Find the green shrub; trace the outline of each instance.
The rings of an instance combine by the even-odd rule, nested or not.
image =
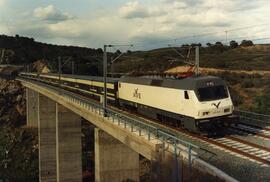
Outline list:
[[[250,88],[254,87],[254,84],[252,80],[245,80],[242,82],[242,86],[245,88]]]
[[[244,98],[240,95],[239,94],[237,91],[230,87],[229,86],[230,93],[234,106],[238,106],[242,104],[243,104],[243,100]]]
[[[259,113],[270,115],[270,94],[269,92],[261,96],[257,97],[256,96],[255,102],[256,104],[255,111]]]

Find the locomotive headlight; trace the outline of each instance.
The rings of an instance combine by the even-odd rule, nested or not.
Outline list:
[[[230,112],[230,108],[226,108],[225,110],[224,108],[224,113]]]
[[[205,116],[209,114],[209,111],[205,112],[203,112],[202,115]]]

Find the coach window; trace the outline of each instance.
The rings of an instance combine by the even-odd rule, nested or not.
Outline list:
[[[189,99],[189,96],[187,91],[184,91],[184,93],[185,99]]]

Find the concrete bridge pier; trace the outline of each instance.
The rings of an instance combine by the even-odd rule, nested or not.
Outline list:
[[[129,179],[134,181],[139,182],[139,154],[131,149],[108,134],[101,130],[95,127],[95,182],[120,182]]]
[[[56,143],[57,175],[57,182],[82,182],[82,158],[81,135],[81,117],[63,106],[57,103],[56,108]]]
[[[81,118],[77,115],[59,104],[42,95],[38,94],[38,118],[39,150],[39,178],[41,182],[56,182],[54,181],[63,182],[82,182],[82,161],[81,157],[82,153],[81,144]]]
[[[39,94],[38,95],[38,120],[39,150],[39,180],[42,182],[51,182],[56,181],[57,177],[56,168],[56,103],[48,98]]]
[[[151,181],[160,182],[169,181],[178,182],[182,181],[183,178],[182,173],[182,161],[181,157],[176,157],[170,154],[162,148],[162,145],[161,145],[157,147],[155,152],[153,152],[151,162]]]
[[[38,96],[38,92],[36,92],[28,88],[26,88],[26,98],[27,118],[27,126],[30,127],[37,128],[38,126]]]

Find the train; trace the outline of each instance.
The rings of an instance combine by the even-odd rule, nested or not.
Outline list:
[[[193,76],[181,79],[160,78],[138,77],[124,76],[120,78],[107,78],[107,95],[108,103],[120,108],[134,112],[148,118],[150,118],[154,121],[163,122],[174,126],[183,128],[196,133],[206,133],[226,128],[231,125],[237,125],[238,121],[238,117],[233,114],[234,108],[228,87],[224,80],[219,77],[211,76]],[[104,88],[103,77],[75,75],[65,74],[57,74],[49,73],[43,74],[22,72],[18,75],[23,78],[41,81],[50,84],[57,84],[77,92],[83,93],[88,95],[94,99],[98,99],[102,100],[104,92]]]

